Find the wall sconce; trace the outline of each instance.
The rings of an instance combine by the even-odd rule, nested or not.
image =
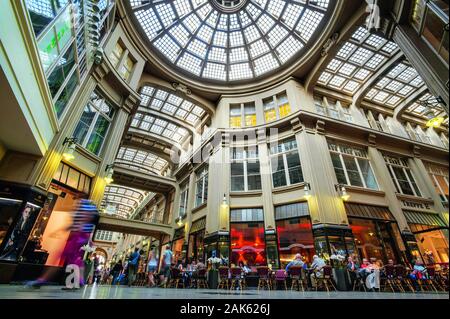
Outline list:
[[[338,184],[336,186],[336,190],[339,192],[340,196],[343,201],[348,201],[350,199],[350,195],[348,194],[344,185]]]
[[[222,206],[223,208],[227,209],[229,205],[228,204],[227,198],[225,193],[223,197]]]
[[[427,127],[436,128],[440,128],[442,124],[445,120],[445,117],[441,116],[436,116],[436,112],[432,110],[434,109],[437,110],[441,108],[442,104],[445,104],[445,101],[440,97],[431,97],[431,98],[419,102],[420,105],[426,109],[423,113],[426,118],[428,118],[428,122],[426,124]]]
[[[75,158],[74,153],[78,139],[76,138],[71,137],[71,138],[66,137],[63,142],[63,146],[67,144],[67,146],[65,150],[62,155],[63,157],[66,161],[70,161],[74,159]]]
[[[180,217],[182,216],[178,217],[177,221],[177,225],[180,227],[182,227],[184,224],[182,217]]]
[[[113,166],[113,164],[111,164],[106,166],[105,170],[107,173],[107,175],[105,177],[105,181],[108,185],[114,182],[113,175],[114,171]]]
[[[312,197],[311,192],[310,194],[311,188],[310,183],[306,182],[304,188],[304,199],[308,200]]]

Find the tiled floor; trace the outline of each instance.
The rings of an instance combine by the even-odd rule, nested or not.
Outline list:
[[[309,292],[287,291],[258,291],[256,290],[234,291],[195,289],[130,288],[114,286],[98,286],[84,287],[76,291],[66,291],[57,286],[49,286],[38,289],[30,289],[22,286],[6,285],[0,285],[0,299],[106,299],[449,299],[449,293],[404,293],[340,292]]]

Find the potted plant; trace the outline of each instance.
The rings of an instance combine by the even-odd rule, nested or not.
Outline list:
[[[334,254],[330,256],[330,260],[332,261],[333,267],[333,276],[336,283],[336,288],[341,291],[348,291],[350,288],[350,282],[347,274],[345,260],[346,260],[345,256],[344,256],[340,254]]]

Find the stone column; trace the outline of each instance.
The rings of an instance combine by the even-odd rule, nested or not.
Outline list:
[[[385,192],[385,194],[388,204],[389,209],[397,221],[400,229],[403,232],[410,233],[409,227],[405,217],[402,210],[401,204],[396,195],[397,191],[386,164],[382,155],[378,150],[375,143],[372,143],[368,149],[368,153],[373,170],[378,182],[380,189]]]
[[[221,142],[216,145],[210,156],[209,161],[208,195],[207,208],[208,213],[206,221],[206,235],[216,233],[219,231],[229,232],[229,216],[220,216],[220,208],[222,204],[224,195],[226,196],[229,206],[230,204],[230,153],[229,134],[225,133],[220,133]]]
[[[431,177],[420,156],[420,148],[415,153],[416,156],[412,159],[410,159],[411,168],[414,169],[414,175],[418,180],[417,182],[422,193],[422,197],[427,196],[433,200],[434,209],[440,216],[444,221],[448,223],[447,216],[448,212],[448,208],[444,207],[441,200],[440,196],[437,192]],[[420,184],[418,183],[420,179]]]
[[[72,137],[74,131],[78,123],[84,108],[89,98],[97,83],[93,77],[89,77],[86,81],[69,107],[70,109],[65,118],[61,124],[61,129],[54,138],[50,147],[44,158],[40,162],[33,173],[31,178],[35,185],[39,188],[47,191],[50,185],[54,175],[61,161],[63,153],[66,147],[63,142],[66,137]]]
[[[264,222],[265,230],[275,230],[275,217],[273,200],[272,193],[272,177],[270,163],[269,152],[267,142],[265,129],[262,129],[257,132],[257,140],[259,156],[260,164],[260,169],[262,192],[263,195],[261,199],[261,203],[254,203],[257,204],[262,204],[263,208],[264,216]],[[264,196],[264,194],[268,194],[268,196]]]
[[[309,182],[311,186],[311,197],[309,201],[309,207],[311,218],[313,224],[319,224],[339,226],[348,226],[348,221],[344,205],[337,192],[335,186],[337,182],[328,147],[327,139],[324,135],[323,122],[319,120],[317,125],[316,130],[301,128],[297,128],[298,132],[296,135],[305,182]]]

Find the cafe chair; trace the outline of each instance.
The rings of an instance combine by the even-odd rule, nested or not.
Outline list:
[[[241,290],[243,290],[244,286],[245,286],[243,282],[245,280],[242,276],[242,269],[239,267],[233,267],[230,269],[231,277],[231,286],[230,288],[231,290],[239,288]]]
[[[303,278],[302,274],[303,272],[303,268],[299,266],[293,266],[289,268],[289,271],[291,279],[291,290],[294,290],[294,288],[299,291],[305,291],[303,282]]]
[[[321,277],[317,277],[316,275],[316,292],[318,289],[319,285],[323,286],[329,293],[331,287],[332,289],[333,287],[334,291],[337,291],[333,281],[332,268],[331,266],[327,265],[322,268],[323,272]]]
[[[400,291],[404,288],[398,285],[398,281],[395,275],[395,266],[393,265],[385,265],[384,268],[384,276],[380,278],[381,284],[382,289],[383,287],[383,291],[385,291],[389,288],[392,292],[396,291],[395,287],[396,288],[397,286]]]
[[[365,293],[367,291],[364,280],[363,279],[360,275],[357,274],[357,272],[352,272],[351,270],[347,269],[347,273],[351,283],[352,282],[353,282],[352,289],[352,291],[356,291],[357,288],[359,292],[360,290],[361,292],[361,287]]]
[[[426,269],[426,275],[424,279],[423,278],[423,283],[424,285],[428,290],[437,292],[439,291],[437,287],[440,287],[438,281],[437,282],[436,270],[434,266],[427,266]]]
[[[220,266],[222,267],[219,267],[219,284],[217,288],[218,289],[225,289],[225,287],[228,291],[229,287],[229,267],[224,266]]]
[[[168,288],[174,288],[178,289],[180,285],[180,283],[182,287],[185,288],[185,286],[181,271],[178,268],[174,267],[170,269],[170,279],[169,283]]]
[[[258,279],[258,291],[260,288],[264,289],[267,287],[268,290],[271,290],[270,276],[269,269],[268,267],[264,266],[260,267],[257,267],[256,270],[257,273],[259,278]]]
[[[287,275],[285,271],[286,270],[277,270],[275,273],[273,282],[274,286],[274,290],[277,290],[278,284],[282,283],[281,284],[285,287],[284,288],[287,292]]]
[[[206,268],[204,268],[198,270],[196,279],[195,280],[197,289],[202,288],[206,289],[210,288],[208,286],[206,275]]]
[[[408,277],[406,268],[402,265],[398,265],[394,266],[394,274],[396,283],[399,288],[401,292],[405,292],[404,286],[405,287],[407,287],[411,292],[415,292],[415,291],[411,282],[409,278]]]

